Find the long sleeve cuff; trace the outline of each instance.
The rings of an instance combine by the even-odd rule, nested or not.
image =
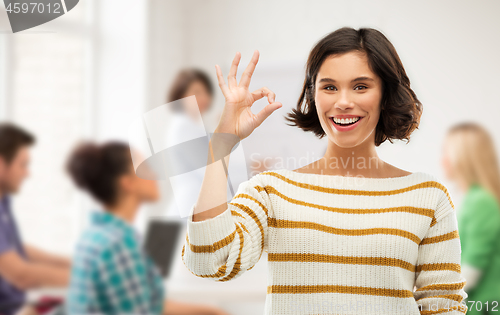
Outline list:
[[[188,218],[187,223],[187,230],[189,242],[194,245],[210,245],[223,239],[235,232],[236,227],[229,208],[222,213],[212,218],[201,221],[192,221],[192,217],[194,206],[191,209],[191,214]]]

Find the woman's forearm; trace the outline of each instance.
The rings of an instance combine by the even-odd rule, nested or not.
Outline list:
[[[230,154],[233,148],[240,140],[236,134],[226,133],[216,130],[211,139],[209,145],[209,150],[207,160],[207,166],[199,195],[194,208],[192,221],[203,221],[215,217],[224,212],[227,208],[227,176]]]
[[[220,88],[225,98],[225,104],[217,127],[210,141],[207,166],[199,195],[193,211],[192,221],[202,221],[213,218],[223,213],[227,208],[227,183],[229,155],[236,144],[247,137],[273,112],[283,105],[275,100],[275,94],[265,86],[251,93],[248,89],[252,75],[259,58],[259,52],[255,50],[250,62],[242,75],[239,84],[236,79],[237,68],[242,55],[237,51],[229,72],[227,86],[224,80],[220,67],[216,65],[217,76]],[[252,113],[251,108],[254,102],[267,96],[269,103],[256,114]]]

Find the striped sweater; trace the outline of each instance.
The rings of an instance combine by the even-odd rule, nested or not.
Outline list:
[[[226,211],[211,219],[193,222],[192,217],[188,218],[186,239],[182,251],[183,262],[194,275],[218,281],[227,281],[235,279],[253,267],[258,262],[264,251],[268,253],[268,281],[265,314],[281,315],[290,314],[395,314],[399,315],[434,314],[464,314],[468,311],[464,300],[469,295],[463,290],[466,281],[461,272],[461,250],[455,208],[446,187],[433,175],[421,172],[394,178],[367,178],[297,173],[286,169],[261,172],[239,185],[237,193],[229,203]]]

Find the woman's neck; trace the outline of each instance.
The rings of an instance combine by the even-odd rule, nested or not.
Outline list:
[[[139,208],[140,204],[136,198],[132,197],[126,197],[120,199],[115,205],[111,206],[105,206],[106,210],[118,217],[131,224],[133,223]]]
[[[384,177],[383,174],[389,171],[388,165],[379,158],[374,145],[367,139],[365,142],[355,147],[349,148],[338,147],[337,145],[329,140],[327,150],[323,158],[319,160],[317,166],[322,170],[324,174],[348,176],[357,176],[359,175],[367,177]]]

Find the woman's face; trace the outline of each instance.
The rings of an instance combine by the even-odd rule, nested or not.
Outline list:
[[[380,104],[382,97],[382,81],[370,68],[365,54],[358,52],[349,52],[344,54],[331,56],[325,59],[319,70],[316,80],[315,101],[320,122],[330,141],[343,148],[349,148],[354,147],[366,141],[375,142],[375,130],[380,114]],[[353,118],[358,120],[349,126],[334,122],[333,118],[337,119],[344,118]]]
[[[212,98],[208,90],[204,84],[199,80],[196,80],[189,85],[188,89],[187,89],[184,97],[189,97],[187,96],[195,95],[198,105],[201,114],[202,113],[204,112],[209,108],[211,101]]]

